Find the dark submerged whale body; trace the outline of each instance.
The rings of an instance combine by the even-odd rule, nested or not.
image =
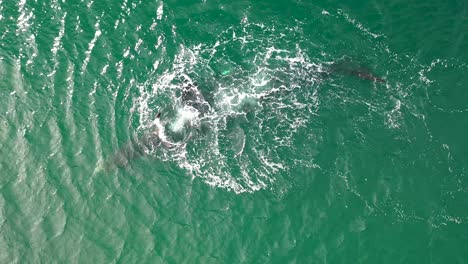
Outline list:
[[[112,156],[104,165],[104,168],[108,170],[115,168],[124,168],[129,166],[131,161],[146,155],[161,146],[168,149],[172,148],[176,145],[169,141],[162,139],[160,133],[159,135],[160,129],[155,121],[155,127],[150,131],[146,132],[140,137],[132,141],[127,143],[116,152]],[[202,115],[210,110],[210,105],[205,99],[198,86],[197,83],[191,81],[187,78],[185,78],[181,85],[182,89],[180,97],[183,106],[187,106],[195,109]],[[159,112],[156,117],[156,121],[160,121],[161,116]],[[205,129],[205,126],[201,127]]]
[[[198,122],[192,123],[190,122],[186,124],[186,126],[189,136],[183,141],[186,141],[194,135],[201,135],[205,136],[210,130],[210,125],[206,119],[206,115],[212,111],[212,107],[210,103],[205,99],[205,95],[200,88],[198,84],[185,77],[182,86],[182,92],[180,98],[183,106],[191,108],[197,112],[198,118]]]
[[[205,99],[204,96],[199,88],[197,83],[191,81],[188,79],[186,77],[182,85],[182,89],[181,100],[183,105],[186,106],[192,107],[198,111],[201,114],[207,113],[210,109],[211,108],[209,104]]]
[[[168,148],[174,147],[174,144],[168,141],[162,140],[159,134],[159,128],[156,126],[154,130],[145,133],[139,138],[126,144],[118,151],[114,154],[110,160],[106,162],[104,166],[106,169],[118,167],[124,168],[128,166],[131,161],[143,156],[161,146]],[[360,79],[375,82],[384,83],[386,80],[378,76],[366,67],[352,60],[348,56],[330,64],[328,68],[322,73],[324,77],[329,77],[334,74],[354,76]],[[196,110],[201,116],[210,111],[211,107],[204,97],[196,82],[194,82],[186,76],[182,76],[183,80],[181,83],[182,89],[180,99],[183,106],[190,107]],[[294,90],[289,90],[279,89],[275,94],[279,92],[283,95]],[[199,127],[194,128],[207,132],[206,124]],[[268,100],[272,95],[261,97],[262,100]],[[160,119],[159,112],[156,119]]]
[[[371,70],[363,65],[355,61],[348,57],[345,57],[342,59],[332,63],[324,73],[324,76],[329,76],[333,74],[338,74],[343,75],[354,76],[360,79],[375,82],[381,83],[385,83],[387,81],[377,75]]]
[[[124,168],[128,166],[131,161],[141,157],[154,150],[161,145],[168,147],[172,146],[170,142],[164,141],[160,139],[159,133],[159,129],[156,125],[156,127],[150,131],[144,133],[142,136],[127,143],[123,146],[116,152],[112,156],[109,160],[105,162],[104,167],[107,170],[115,168]],[[156,119],[160,119],[160,113],[157,113]]]
[[[330,63],[325,63],[316,69],[315,76],[319,77],[318,83],[323,83],[325,80],[337,75],[352,76],[360,79],[377,83],[386,83],[386,80],[376,74],[370,69],[359,62],[354,60],[347,56],[343,56],[342,58]],[[274,77],[272,84],[272,88],[271,92],[267,94],[260,97],[261,102],[268,102],[277,98],[286,96],[289,94],[294,92],[295,88],[287,88],[288,84],[283,80],[286,78],[282,78]],[[311,83],[304,82],[301,86],[307,87]]]

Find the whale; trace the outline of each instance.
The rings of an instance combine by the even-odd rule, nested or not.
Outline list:
[[[143,156],[161,146],[169,149],[175,147],[175,144],[166,139],[162,134],[161,113],[158,113],[155,118],[155,120],[150,130],[145,132],[142,136],[124,144],[121,148],[112,155],[110,159],[105,162],[104,168],[108,170],[116,167],[121,168],[128,167],[131,161],[139,158]]]
[[[199,85],[195,82],[191,81],[190,79],[186,77],[183,82],[182,87],[181,99],[182,105],[194,108],[196,110],[201,114],[205,114],[209,111],[211,107],[209,103],[205,99],[205,97],[202,92],[199,88]]]
[[[125,144],[108,159],[104,164],[104,168],[108,170],[114,168],[124,168],[129,166],[132,161],[148,154],[160,147],[168,149],[174,148],[179,144],[167,139],[164,133],[164,123],[161,119],[161,112],[158,112],[149,131],[144,132],[141,136],[136,138]],[[208,112],[211,106],[205,99],[197,83],[192,81],[186,76],[181,83],[181,90],[180,99],[182,106],[194,109],[202,115]],[[188,140],[190,136],[185,139]]]
[[[373,82],[381,83],[385,83],[387,81],[376,74],[370,69],[364,65],[356,61],[355,61],[348,57],[343,57],[343,58],[330,64],[323,73],[323,76],[327,76],[334,75],[338,74],[339,75],[353,76],[362,80],[365,80]]]
[[[352,58],[346,55],[332,62],[325,62],[319,65],[318,66],[313,74],[318,79],[312,78],[320,84],[336,76],[350,76],[362,80],[377,83],[386,83],[387,81],[368,67],[356,60],[350,59]],[[295,87],[288,87],[288,83],[285,79],[278,76],[274,76],[271,81],[271,89],[266,93],[261,95],[259,98],[261,103],[269,102],[278,98],[287,96],[290,94],[295,92]],[[308,87],[311,83],[305,82],[296,87]]]

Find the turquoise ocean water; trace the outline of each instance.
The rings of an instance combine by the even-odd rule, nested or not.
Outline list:
[[[242,1],[46,0],[0,0],[0,263],[468,263],[468,3],[464,1],[326,1],[278,0]],[[197,95],[185,94],[187,88]]]

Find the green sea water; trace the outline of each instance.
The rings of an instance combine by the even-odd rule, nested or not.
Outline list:
[[[0,263],[468,263],[468,5],[467,1],[326,1],[278,0],[242,1],[46,0],[0,0]],[[187,85],[200,95],[197,100],[203,107],[187,103],[183,94]],[[157,135],[155,145],[142,144],[149,135]]]

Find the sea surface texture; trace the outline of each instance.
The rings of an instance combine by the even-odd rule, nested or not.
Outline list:
[[[403,0],[377,1],[247,0],[231,1],[223,0],[0,0],[0,263],[426,263],[468,263],[468,1]]]

